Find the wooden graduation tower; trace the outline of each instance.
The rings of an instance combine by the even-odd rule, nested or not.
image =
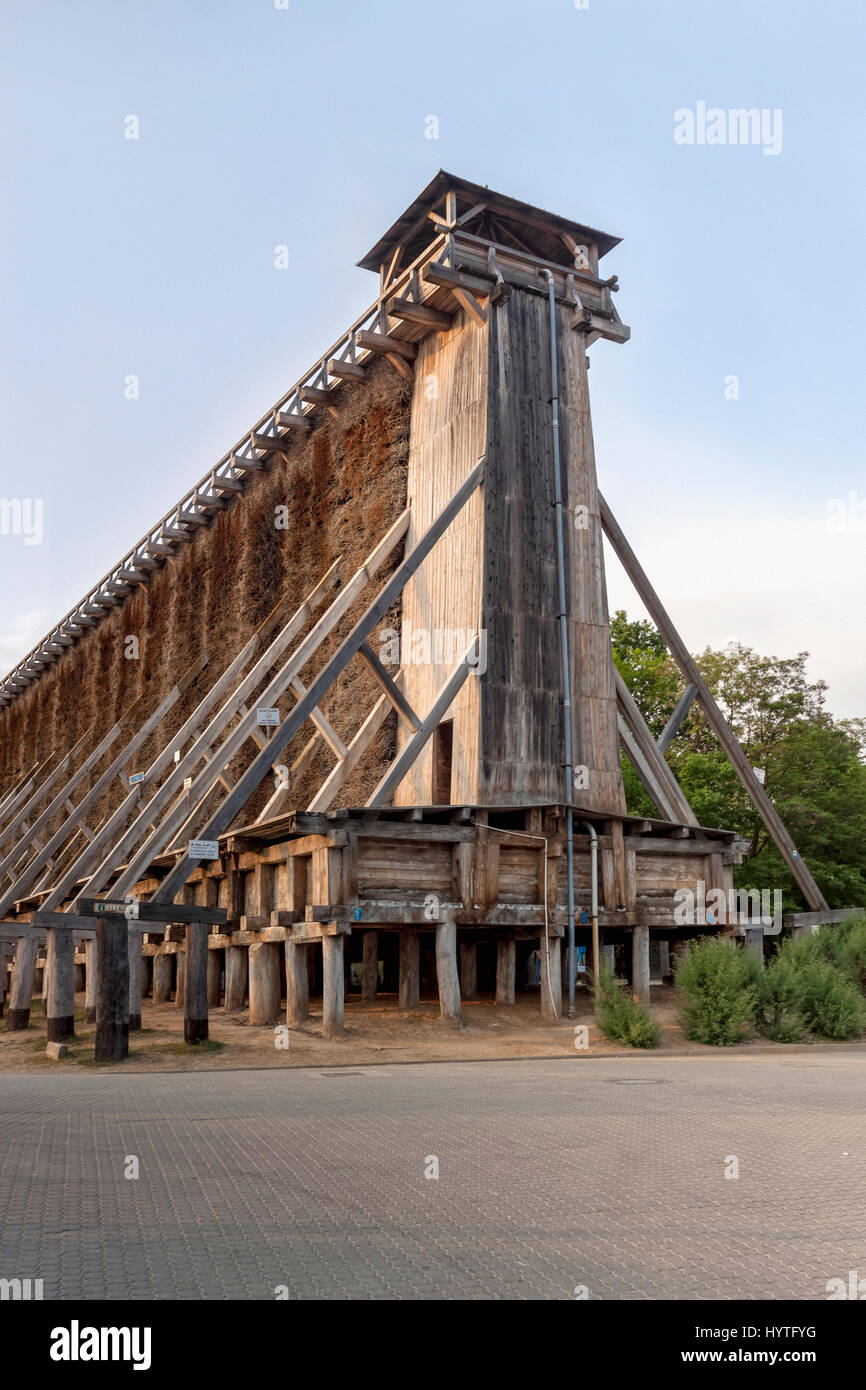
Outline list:
[[[15,700],[135,586],[192,541],[204,545],[211,519],[228,505],[244,506],[243,490],[344,403],[379,360],[411,384],[406,506],[353,577],[332,564],[307,593],[277,606],[109,815],[76,844],[85,814],[207,665],[204,652],[107,767],[104,762],[122,720],[74,771],[77,745],[40,785],[34,769],[0,799],[0,941],[17,942],[10,1023],[25,1027],[37,944],[47,936],[49,1032],[56,1040],[71,1031],[73,937],[90,949],[100,921],[99,1030],[108,1056],[122,1053],[128,1018],[137,1026],[143,957],[155,999],[167,999],[174,955],[189,1039],[206,1037],[208,1006],[236,1010],[249,998],[250,1022],[273,1023],[281,1012],[279,950],[285,949],[286,1020],[300,1027],[320,984],[324,1035],[341,1033],[349,962],[359,964],[361,1002],[376,998],[381,967],[402,1008],[412,1008],[429,978],[447,1022],[460,1023],[462,1004],[495,985],[496,1001],[510,1004],[538,949],[542,1013],[562,1013],[561,942],[573,926],[577,948],[590,946],[592,924],[608,947],[630,943],[634,990],[649,998],[651,930],[658,942],[657,971],[666,974],[678,890],[728,892],[741,848],[730,831],[700,828],[663,751],[696,698],[817,916],[827,907],[597,486],[587,382],[587,349],[599,338],[622,344],[630,337],[613,304],[617,283],[598,267],[617,239],[441,171],[360,263],[380,277],[376,301],[333,347],[0,686],[0,704]],[[671,725],[656,742],[612,660],[602,542],[606,534],[682,672],[688,690]],[[393,710],[398,718],[394,755],[364,806],[333,808],[342,787]],[[382,692],[373,710],[348,710],[339,735],[319,707],[352,660],[363,661]],[[298,734],[313,725],[313,737],[252,823],[245,808]],[[619,761],[624,749],[658,808],[658,820],[628,817]],[[313,798],[298,805],[296,774],[317,746],[329,748],[335,764]],[[359,620],[325,660],[322,648],[389,558],[396,564]],[[279,707],[279,723],[268,740],[256,726],[256,707]],[[382,662],[382,624],[396,615],[394,665]],[[91,767],[105,771],[77,804],[71,795]],[[137,922],[108,927],[133,893]],[[72,772],[43,811],[48,789]],[[255,744],[239,776],[234,760]]]

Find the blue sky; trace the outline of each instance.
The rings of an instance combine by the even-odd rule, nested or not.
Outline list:
[[[440,167],[623,237],[603,266],[620,277],[619,311],[634,333],[625,348],[602,342],[592,349],[591,385],[600,484],[691,649],[738,639],[772,655],[812,652],[811,673],[830,681],[829,708],[839,716],[866,713],[866,516],[832,535],[827,505],[852,493],[866,514],[864,436],[864,6],[844,3],[593,0],[582,10],[571,0],[443,0],[437,5],[270,0],[6,4],[0,13],[0,496],[44,499],[44,543],[27,547],[21,535],[0,535],[0,664],[4,671],[227,449],[375,297],[375,278],[354,264]],[[760,145],[677,145],[674,112],[719,106],[781,110],[782,150],[767,156]],[[642,611],[615,563],[609,564],[610,605]],[[274,269],[275,245],[289,246],[289,270]],[[140,378],[140,399],[124,399],[127,376]],[[128,115],[139,119],[139,139],[123,137]],[[738,377],[739,399],[725,399],[727,377]],[[440,137],[425,138],[434,114]]]

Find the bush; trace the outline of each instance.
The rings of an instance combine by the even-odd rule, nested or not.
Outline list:
[[[597,995],[597,1021],[602,1032],[608,1038],[636,1048],[652,1048],[658,1045],[660,1031],[658,1025],[639,1002],[629,994],[624,985],[617,980],[608,966],[601,970]]]
[[[753,1017],[757,994],[756,983],[758,972],[756,962],[732,941],[718,937],[706,937],[691,943],[688,950],[676,963],[675,984],[687,1001],[682,1012],[685,1035],[690,1039],[717,1046],[730,1046],[741,1042],[744,1027]]]
[[[821,930],[829,936],[832,934],[834,961],[843,972],[857,987],[861,993],[866,993],[866,917],[845,920],[835,928],[825,928]]]
[[[800,972],[795,962],[782,955],[778,955],[758,977],[755,1011],[755,1023],[760,1033],[777,1042],[790,1043],[801,1041],[807,1033],[806,1021],[801,1010]]]
[[[850,932],[838,937],[831,931],[822,931],[812,937],[783,941],[758,986],[756,1022],[760,1030],[778,1041],[789,1042],[798,1040],[807,1031],[817,1036],[834,1040],[847,1040],[858,1037],[866,1025],[866,1008],[861,991],[861,961],[866,950],[866,933]],[[835,961],[828,954],[832,949]]]

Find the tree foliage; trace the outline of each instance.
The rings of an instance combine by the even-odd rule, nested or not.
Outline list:
[[[703,677],[754,767],[763,770],[765,788],[831,906],[866,905],[866,719],[835,720],[825,708],[826,682],[810,680],[806,672],[807,652],[785,659],[763,656],[736,642],[719,652],[708,648],[695,658]],[[796,911],[805,905],[793,878],[736,775],[700,708],[695,702],[666,755],[701,825],[733,829],[749,842],[749,853],[734,875],[738,888],[782,888],[786,907]],[[619,609],[611,622],[614,659],[654,735],[658,737],[681,696],[685,684],[658,631],[646,620],[631,620]],[[623,770],[628,808],[633,814],[654,816],[659,814],[625,756]]]

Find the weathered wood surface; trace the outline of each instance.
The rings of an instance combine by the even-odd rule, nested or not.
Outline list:
[[[126,919],[107,918],[98,922],[96,927],[98,987],[95,1057],[96,1062],[121,1062],[128,1054],[129,1026],[129,976],[128,931]]]
[[[440,1006],[440,1016],[447,1025],[456,1028],[462,1027],[462,1011],[456,949],[456,925],[450,921],[438,923],[436,930],[436,964]]]

